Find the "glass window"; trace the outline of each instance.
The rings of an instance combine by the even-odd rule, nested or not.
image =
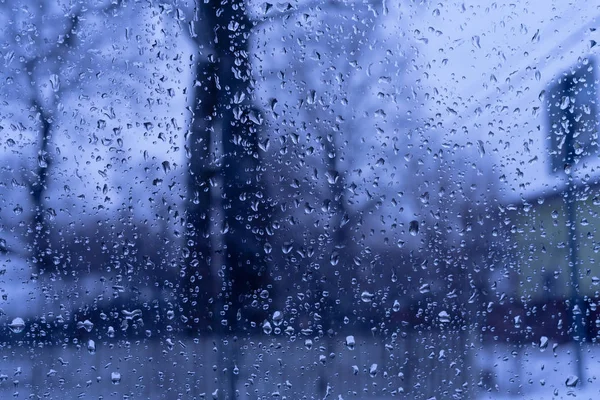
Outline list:
[[[288,2],[189,0],[3,0],[0,9],[0,398],[181,399],[497,399],[598,398],[599,315],[598,210],[600,203],[598,135],[598,8],[594,3],[477,1],[295,0]]]

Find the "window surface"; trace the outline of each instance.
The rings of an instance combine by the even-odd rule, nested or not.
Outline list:
[[[444,2],[404,0],[297,0],[273,3],[247,0],[3,0],[0,9],[0,398],[49,399],[544,399],[599,398],[600,269],[598,265],[600,210],[598,7],[592,2],[504,1]]]

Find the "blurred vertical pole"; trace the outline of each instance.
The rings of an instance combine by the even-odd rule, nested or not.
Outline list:
[[[577,243],[576,200],[576,186],[573,180],[572,170],[573,170],[575,158],[575,151],[573,143],[574,134],[577,125],[575,119],[574,113],[566,110],[565,114],[568,122],[568,128],[565,133],[566,165],[565,171],[567,182],[567,186],[565,199],[566,203],[568,234],[569,259],[571,278],[571,287],[570,304],[572,315],[572,321],[573,325],[572,334],[575,347],[574,353],[576,358],[576,374],[582,385],[584,381],[582,353],[581,347],[585,341],[585,331],[582,324],[583,308],[580,291]],[[565,95],[567,95],[570,88],[568,84],[565,84]]]

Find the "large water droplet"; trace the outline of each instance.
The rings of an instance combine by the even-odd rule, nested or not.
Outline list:
[[[378,364],[375,363],[370,366],[369,373],[372,376],[370,377],[375,377],[377,374],[378,368]]]
[[[87,320],[83,321],[78,321],[77,324],[77,328],[80,329],[84,329],[88,332],[92,332],[90,331],[92,330],[94,325],[91,321]]]
[[[19,317],[17,317],[12,320],[12,321],[8,326],[13,333],[20,333],[24,330],[25,326],[25,323],[23,319]]]
[[[111,375],[111,382],[116,385],[120,384],[121,380],[121,374],[118,372],[112,372]]]
[[[283,313],[282,313],[279,311],[275,311],[272,318],[273,320],[273,324],[276,326],[280,326],[283,320]]]
[[[548,337],[544,336],[543,335],[540,339],[540,343],[539,346],[542,351],[546,349],[548,345],[549,341]]]
[[[568,387],[575,387],[577,384],[579,380],[580,379],[576,376],[572,375],[566,379],[565,384]]]
[[[272,326],[269,321],[264,321],[263,326],[263,332],[268,335],[272,333]]]
[[[446,311],[442,311],[438,314],[438,318],[441,323],[449,323],[450,321],[450,316]]]
[[[355,347],[355,340],[354,336],[350,335],[349,334],[346,338],[346,339],[345,343],[348,348],[348,349],[353,350]]]
[[[361,300],[366,303],[370,303],[372,300],[374,296],[373,294],[367,291],[363,291],[361,295]]]
[[[409,232],[412,236],[416,236],[418,234],[419,230],[419,225],[418,221],[414,220],[410,222],[409,227]]]

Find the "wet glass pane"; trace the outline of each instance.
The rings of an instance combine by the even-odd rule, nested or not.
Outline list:
[[[598,136],[598,7],[593,3],[545,2],[456,2],[356,0],[303,0],[274,3],[244,0],[93,0],[5,0],[0,3],[0,351],[0,398],[181,399],[499,399],[596,398],[600,393],[597,380],[600,325],[597,225],[600,202]]]

